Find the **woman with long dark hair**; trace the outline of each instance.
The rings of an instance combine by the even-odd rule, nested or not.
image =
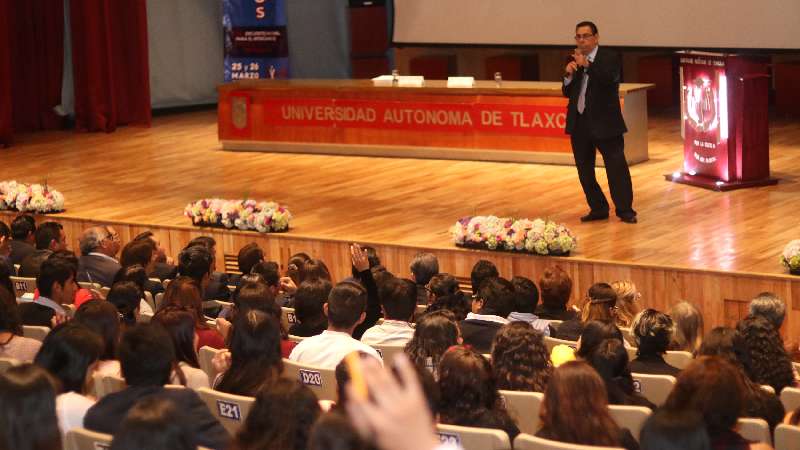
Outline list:
[[[745,372],[752,381],[758,384],[769,385],[774,389],[779,396],[784,387],[795,385],[793,366],[784,346],[779,333],[768,319],[760,316],[749,316],[737,323],[737,329],[743,339],[744,353],[749,361],[745,366]]]
[[[98,300],[91,300],[82,304],[76,312],[73,320],[84,325],[102,338],[104,346],[97,368],[98,373],[106,375],[121,376],[120,364],[116,357],[116,350],[120,334],[120,319],[119,314],[115,306],[108,301]]]
[[[0,375],[0,450],[62,450],[62,443],[56,413],[56,381],[41,367],[31,364],[13,367]]]
[[[203,300],[200,287],[196,281],[192,278],[187,276],[179,276],[170,283],[167,288],[164,296],[162,308],[171,305],[175,305],[186,308],[194,313],[195,317],[195,328],[199,338],[198,347],[207,346],[217,349],[221,349],[225,348],[225,342],[223,336],[216,330],[207,325],[205,321],[202,305]]]
[[[536,436],[557,441],[585,445],[613,447],[623,447],[629,450],[637,450],[639,446],[629,431],[618,426],[609,413],[605,385],[594,369],[583,361],[571,361],[563,364],[554,370],[544,394],[544,400],[540,409],[540,418],[542,427]]]
[[[26,362],[32,361],[41,346],[41,342],[37,340],[23,336],[23,332],[22,325],[14,295],[0,284],[0,357],[7,358],[11,358]]]
[[[299,286],[294,296],[294,301],[295,315],[297,322],[291,326],[288,332],[291,335],[306,337],[313,336],[322,333],[328,326],[327,318],[324,313],[323,307],[332,288],[330,281],[323,279],[316,279],[303,282]]]
[[[440,422],[446,424],[475,427],[500,429],[506,432],[512,441],[520,433],[519,429],[506,410],[496,387],[496,381],[489,362],[486,358],[472,350],[462,347],[454,347],[445,353],[439,364],[439,377],[440,399],[439,408]]]
[[[617,339],[623,342],[623,335],[619,328],[612,322],[593,321],[586,322],[584,326],[578,341],[577,349],[575,353],[576,357],[587,360],[590,356],[601,343],[608,339]]]
[[[220,377],[215,386],[216,390],[233,394],[249,396],[255,396],[258,391],[273,384],[280,376],[283,370],[281,351],[280,325],[273,317],[261,311],[253,309],[243,313],[237,313],[232,324],[232,328],[228,338],[228,347],[230,351],[230,366]]]
[[[152,321],[163,326],[170,335],[176,356],[176,365],[170,379],[170,384],[179,384],[194,389],[202,387],[209,387],[209,380],[207,374],[200,369],[196,350],[196,346],[199,339],[195,331],[194,314],[182,308],[174,306],[169,306],[162,309],[153,317]]]
[[[431,372],[436,376],[440,359],[450,347],[461,343],[460,331],[452,313],[448,311],[438,311],[424,315],[418,319],[412,339],[405,345],[405,351],[412,363]]]
[[[492,366],[497,383],[497,388],[503,390],[543,392],[551,375],[553,368],[547,349],[543,341],[543,334],[535,330],[528,322],[513,322],[502,327],[495,336],[492,348]]]
[[[606,386],[609,404],[620,405],[644,406],[655,410],[655,405],[635,391],[634,382],[629,367],[628,353],[620,339],[606,339],[592,351],[586,360],[597,372],[603,380]]]

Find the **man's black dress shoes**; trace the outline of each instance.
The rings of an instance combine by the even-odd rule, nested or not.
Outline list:
[[[638,223],[637,217],[635,216],[623,216],[619,219],[623,222],[631,224],[635,224]]]
[[[590,213],[581,217],[580,220],[582,222],[596,221],[601,220],[605,220],[609,217],[608,213],[604,213],[590,212]]]

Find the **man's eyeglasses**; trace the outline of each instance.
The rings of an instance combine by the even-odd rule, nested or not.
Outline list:
[[[107,239],[113,241],[118,241],[119,239],[119,234],[117,233],[112,233],[107,231],[108,233],[108,234],[105,239]]]
[[[596,35],[592,33],[589,33],[585,34],[576,34],[574,37],[576,41],[585,40],[595,36]]]

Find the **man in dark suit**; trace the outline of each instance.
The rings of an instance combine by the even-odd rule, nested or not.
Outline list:
[[[479,353],[490,353],[492,342],[497,332],[501,327],[509,322],[507,318],[514,309],[514,294],[513,285],[507,280],[498,277],[494,277],[485,280],[476,294],[472,306],[473,311],[467,315],[466,319],[460,322],[460,327],[464,344],[470,346]]]
[[[65,233],[62,225],[56,222],[49,221],[41,224],[36,230],[35,235],[36,250],[26,257],[21,263],[18,273],[20,277],[28,277],[35,278],[38,276],[42,262],[50,256],[54,252],[68,249],[68,245]]]
[[[163,344],[170,341],[170,337],[162,327],[154,324],[140,324],[128,329],[123,335],[118,350],[122,374],[126,381],[128,387],[121,391],[106,395],[88,410],[84,418],[84,427],[90,430],[111,434],[116,432],[129,410],[142,399],[155,396],[168,399],[176,405],[195,439],[197,445],[215,449],[227,449],[230,436],[196,393],[190,389],[167,389],[163,386],[169,381],[175,359],[173,346]]]
[[[565,69],[562,91],[569,99],[565,132],[570,135],[574,157],[580,180],[590,211],[580,218],[583,222],[608,219],[609,204],[596,179],[595,166],[596,149],[599,149],[606,167],[607,176],[616,215],[625,223],[637,223],[636,213],[632,207],[633,194],[631,178],[624,152],[624,134],[627,130],[622,116],[618,91],[620,79],[620,59],[614,52],[598,46],[599,36],[596,25],[591,22],[582,22],[576,25],[576,49]]]
[[[32,216],[25,214],[21,214],[14,219],[11,223],[11,232],[12,240],[10,241],[11,249],[11,253],[10,257],[13,264],[20,264],[28,256],[36,250],[34,246],[36,226],[35,221]]]
[[[78,281],[97,283],[105,287],[110,287],[113,283],[114,277],[122,266],[115,258],[120,249],[120,237],[111,226],[97,226],[85,230],[79,241],[81,253],[78,271]]]

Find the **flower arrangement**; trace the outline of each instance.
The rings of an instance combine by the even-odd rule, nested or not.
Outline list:
[[[14,210],[22,212],[51,213],[64,211],[64,197],[59,191],[49,188],[46,182],[43,185],[20,183],[13,181],[0,181],[0,210]]]
[[[513,251],[528,252],[543,255],[565,255],[576,248],[577,240],[571,232],[565,225],[542,219],[523,219],[501,218],[494,216],[473,216],[459,219],[450,229],[451,236],[455,244],[459,246]]]
[[[288,230],[292,215],[286,207],[275,202],[258,202],[254,200],[228,200],[215,198],[213,199],[202,199],[187,205],[184,211],[184,215],[192,220],[194,225],[221,226],[228,228],[236,228],[242,230],[255,230],[261,232],[278,232]]]
[[[800,239],[796,239],[788,243],[785,247],[781,256],[781,261],[783,265],[789,269],[791,273],[800,275]]]

